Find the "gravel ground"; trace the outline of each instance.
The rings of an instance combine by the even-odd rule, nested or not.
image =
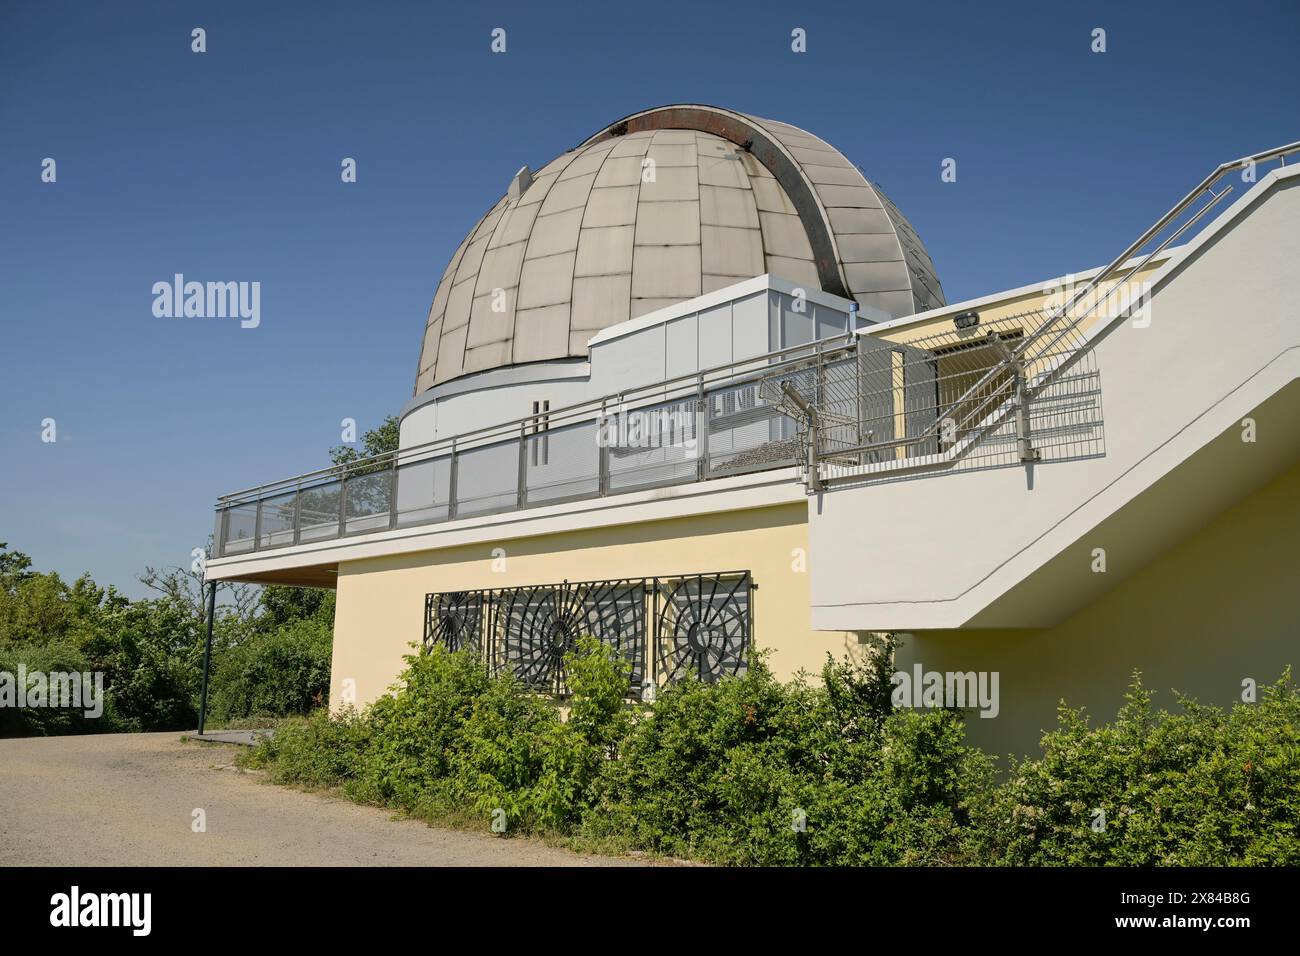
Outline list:
[[[339,798],[264,784],[259,774],[241,771],[233,764],[242,747],[182,742],[176,733],[159,733],[0,740],[0,865],[79,865],[102,866],[177,865],[344,866],[348,865],[565,866],[637,865],[642,861],[580,855],[535,841],[433,828],[417,821],[394,819],[387,811],[353,804]],[[206,832],[192,832],[193,811],[200,807],[206,812]]]

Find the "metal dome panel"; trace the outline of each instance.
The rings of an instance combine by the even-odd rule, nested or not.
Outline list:
[[[796,127],[708,106],[672,106],[642,112],[615,123],[535,172],[519,170],[507,191],[461,243],[439,282],[428,317],[415,393],[460,376],[509,365],[587,355],[587,341],[601,329],[766,272],[859,301],[898,317],[944,304],[932,262],[912,227],[888,198],[832,146]]]

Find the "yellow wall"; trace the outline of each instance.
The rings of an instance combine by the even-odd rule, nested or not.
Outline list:
[[[1241,698],[1243,680],[1250,677],[1261,686],[1276,681],[1287,664],[1300,664],[1300,468],[1298,464],[1218,517],[1055,628],[1048,630],[927,632],[907,637],[899,652],[899,667],[909,669],[919,661],[927,671],[999,671],[1001,712],[995,719],[968,716],[969,740],[994,753],[1036,753],[1041,730],[1054,727],[1057,703],[1063,696],[1071,706],[1085,706],[1096,722],[1113,720],[1133,670],[1141,670],[1145,686],[1157,691],[1156,706],[1175,707],[1172,690],[1224,707]]]
[[[746,570],[753,572],[755,642],[759,648],[772,648],[770,663],[779,678],[788,678],[801,668],[819,672],[828,651],[840,657],[857,639],[843,633],[811,631],[808,565],[799,566],[800,554],[807,555],[807,507],[803,502],[746,511],[603,528],[345,563],[339,567],[330,704],[338,708],[345,679],[354,680],[358,706],[381,695],[397,678],[410,643],[423,638],[424,595],[430,592],[581,581]],[[493,571],[494,548],[504,549],[505,570]]]
[[[1091,280],[1077,277],[1070,285],[1060,285],[1050,282],[1033,291],[977,306],[983,325],[988,326],[1002,319],[1010,319],[1028,312],[1039,312],[1060,306]],[[940,333],[953,333],[952,317],[963,309],[953,307],[932,318],[879,331],[878,337],[884,340],[906,344]],[[1080,327],[1085,333],[1103,316],[1116,313],[1120,304],[1130,301],[1138,295],[1142,283],[1149,280],[1166,262],[1162,259],[1144,268],[1128,280],[1123,288],[1102,304]],[[1105,281],[1095,296],[1085,297],[1083,310],[1106,295],[1116,284],[1115,279]],[[981,339],[987,330],[977,327],[956,338]],[[1118,278],[1126,274],[1127,270],[1120,270]]]

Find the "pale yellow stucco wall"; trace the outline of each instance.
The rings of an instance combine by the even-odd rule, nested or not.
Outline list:
[[[339,566],[330,706],[340,707],[345,680],[354,680],[358,706],[373,700],[395,682],[410,644],[423,638],[424,595],[430,592],[611,579],[749,570],[757,587],[754,597],[755,646],[771,649],[770,663],[777,676],[786,680],[801,668],[819,672],[828,651],[838,657],[858,645],[852,634],[811,631],[806,503],[798,503],[688,518],[607,527],[346,563]],[[504,570],[493,570],[493,549],[504,550]]]
[[[1156,705],[1175,706],[1174,689],[1207,704],[1226,706],[1241,698],[1243,680],[1251,678],[1261,686],[1276,681],[1285,666],[1300,663],[1300,467],[1294,466],[1051,630],[922,632],[905,639],[898,656],[898,667],[909,669],[918,661],[929,671],[999,671],[1001,713],[993,719],[968,716],[969,740],[994,753],[1035,753],[1042,729],[1054,727],[1057,703],[1063,696],[1071,706],[1085,706],[1096,721],[1113,720],[1134,669],[1142,671],[1145,686],[1157,691]]]
[[[986,327],[1002,319],[1009,319],[1028,313],[1040,313],[1040,320],[1049,311],[1060,307],[1090,281],[1082,277],[1066,277],[1067,282],[1049,281],[1030,291],[1007,295],[973,307],[980,313],[982,325]],[[1137,272],[1120,286],[1118,280],[1127,274],[1128,269],[1121,269],[1117,276],[1102,283],[1096,293],[1085,297],[1071,314],[1081,314],[1097,303],[1097,309],[1080,324],[1080,331],[1086,333],[1105,316],[1122,314],[1122,307],[1137,302],[1145,283],[1164,267],[1166,260],[1161,257]],[[968,308],[959,304],[949,307],[932,317],[905,323],[873,333],[884,340],[906,344],[940,333],[953,333],[952,317]],[[977,327],[956,336],[962,339],[976,339],[985,336],[985,330]]]

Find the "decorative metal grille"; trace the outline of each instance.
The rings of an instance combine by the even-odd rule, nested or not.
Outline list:
[[[433,593],[426,595],[426,616],[424,640],[424,648],[427,653],[436,643],[453,652],[464,649],[482,650],[483,591],[461,591],[457,592]]]
[[[723,676],[739,674],[745,667],[752,624],[751,581],[747,574],[737,576],[709,575],[656,581],[657,611],[655,647],[658,677],[665,685],[691,675],[708,684]]]
[[[629,692],[638,693],[647,683],[666,684],[692,676],[708,682],[744,671],[752,638],[753,579],[748,571],[665,578],[625,579],[426,594],[425,651],[438,644],[452,650],[471,648],[482,654],[495,672],[510,672],[532,689],[564,697],[570,693],[564,658],[584,635],[592,635],[613,649],[630,665]]]

